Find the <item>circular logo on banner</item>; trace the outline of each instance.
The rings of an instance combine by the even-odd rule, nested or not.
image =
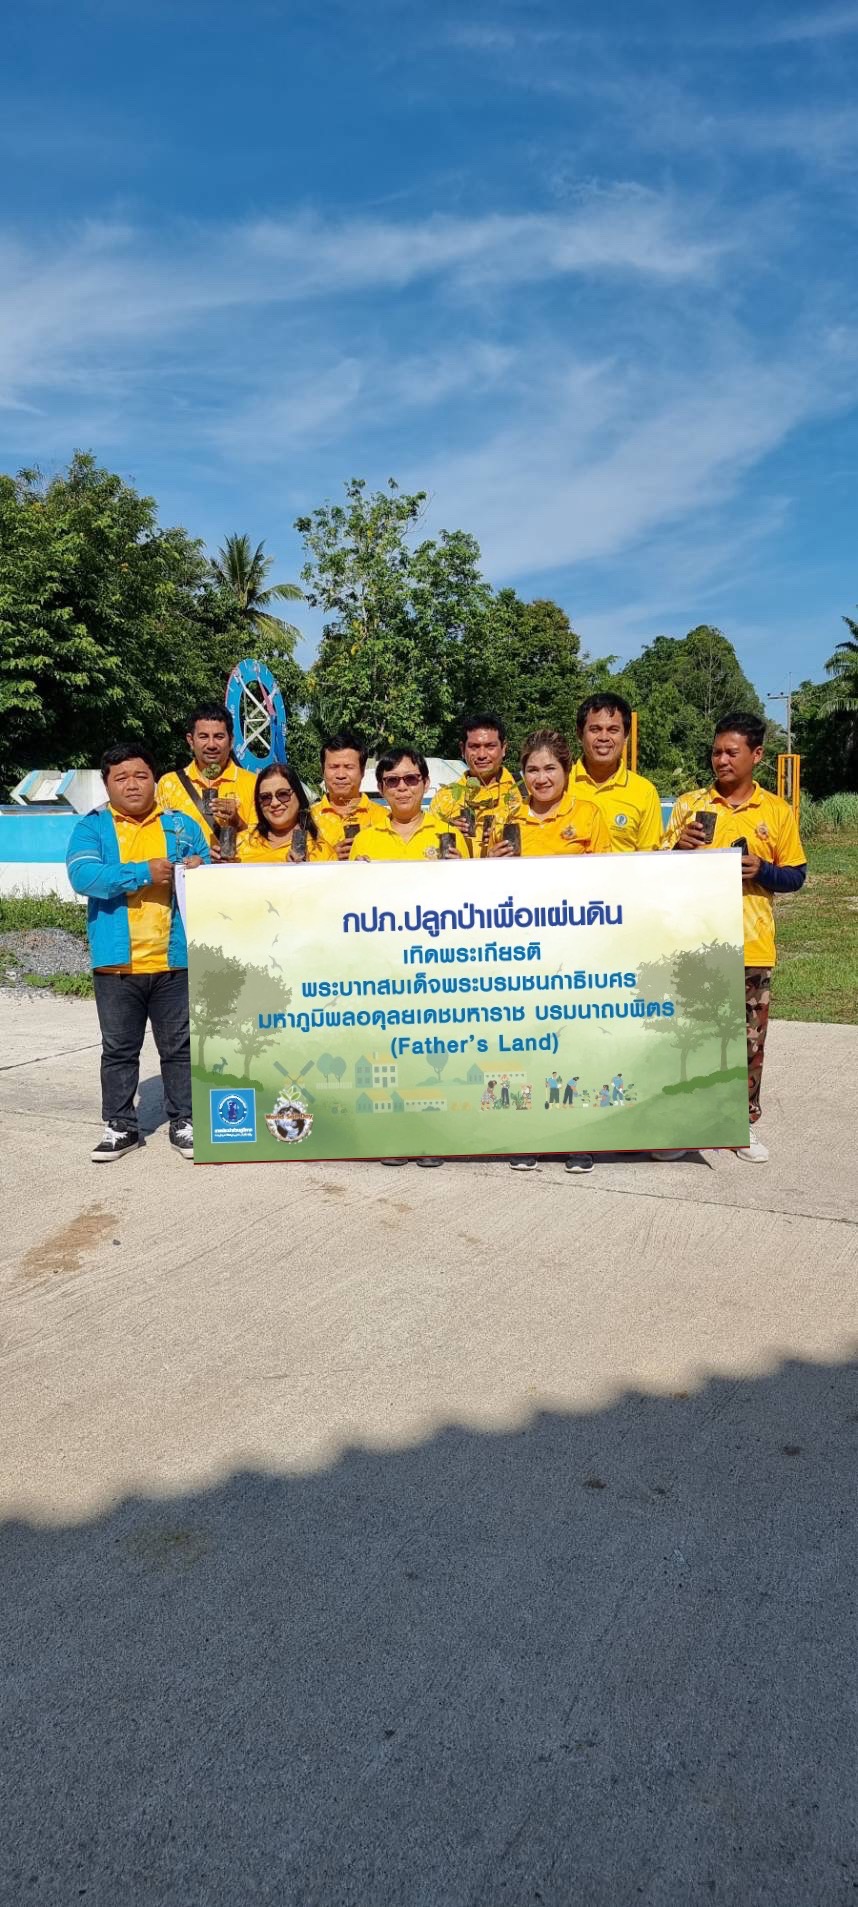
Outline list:
[[[219,1117],[226,1125],[241,1125],[248,1119],[248,1109],[246,1101],[237,1094],[231,1094],[220,1101],[217,1109]]]
[[[273,1137],[284,1143],[297,1144],[308,1137],[313,1125],[313,1118],[304,1103],[296,1098],[283,1094],[276,1100],[271,1113],[266,1116],[266,1126]]]

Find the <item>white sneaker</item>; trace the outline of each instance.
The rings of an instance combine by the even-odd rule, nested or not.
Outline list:
[[[169,1125],[169,1140],[172,1147],[178,1151],[183,1158],[193,1162],[193,1128],[190,1120],[172,1119]]]
[[[755,1127],[751,1127],[748,1147],[734,1148],[736,1157],[746,1162],[757,1163],[764,1163],[768,1161],[769,1155],[768,1149],[762,1142],[757,1135]]]

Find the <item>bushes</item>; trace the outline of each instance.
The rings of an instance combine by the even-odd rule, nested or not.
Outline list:
[[[815,801],[808,795],[802,792],[800,810],[800,830],[804,842],[815,840],[827,832],[840,831],[858,833],[858,794],[846,793],[833,794],[820,801]]]
[[[42,896],[18,896],[0,899],[0,932],[26,931],[33,929],[61,929],[82,939],[86,939],[86,903],[61,899],[55,894]]]

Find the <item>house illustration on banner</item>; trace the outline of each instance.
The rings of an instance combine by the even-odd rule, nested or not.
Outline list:
[[[375,1090],[394,1087],[397,1083],[398,1073],[397,1064],[384,1054],[372,1051],[369,1055],[360,1057],[355,1063],[354,1074],[355,1087],[360,1090]]]
[[[447,1100],[445,1095],[432,1087],[412,1090],[393,1090],[392,1096],[394,1109],[398,1112],[447,1111]]]

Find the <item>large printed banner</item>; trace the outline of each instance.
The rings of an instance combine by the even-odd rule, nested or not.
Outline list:
[[[740,856],[712,851],[695,855],[657,854],[473,862],[201,867],[186,874],[196,1160],[216,1162],[620,1150],[741,1145],[748,1127]]]

